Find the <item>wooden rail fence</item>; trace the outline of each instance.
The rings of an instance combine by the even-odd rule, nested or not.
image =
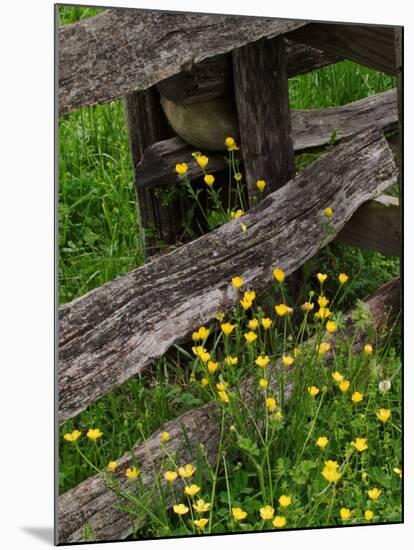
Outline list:
[[[213,15],[183,14],[113,9],[59,29],[59,114],[63,116],[73,110],[123,97],[143,235],[153,225],[160,239],[146,239],[148,257],[161,239],[167,244],[176,244],[177,232],[182,220],[178,203],[164,205],[156,192],[181,183],[174,172],[176,162],[188,162],[190,180],[202,176],[191,155],[195,146],[209,148],[209,173],[219,173],[226,167],[222,154],[211,135],[194,134],[189,121],[201,127],[211,121],[219,128],[218,113],[226,113],[221,127],[239,139],[250,209],[241,219],[247,230],[241,231],[241,220],[233,220],[206,235],[173,250],[59,308],[59,422],[73,418],[92,403],[137,374],[177,342],[185,340],[194,328],[233,307],[239,297],[229,281],[237,273],[259,293],[270,284],[272,267],[279,265],[290,275],[332,239],[398,256],[401,248],[401,226],[399,200],[384,194],[401,172],[401,28]],[[290,111],[287,79],[347,58],[398,77],[397,88],[344,106],[313,110]],[[92,526],[97,540],[127,536],[131,531],[126,515],[114,508],[115,498],[99,476],[93,476],[59,498],[59,543],[79,542],[85,525]],[[177,430],[172,445],[178,444],[180,431],[185,425],[193,445],[203,443],[213,458],[217,450],[211,403],[166,425],[169,431]],[[392,281],[367,301],[378,325],[384,320],[386,304],[397,314],[399,306],[399,281]],[[143,466],[143,480],[150,491],[152,480],[151,469],[146,467],[148,452],[157,460],[158,433],[132,451]],[[322,152],[320,158],[295,175],[295,154],[317,150]],[[328,206],[334,208],[329,236],[323,228],[323,210]],[[255,179],[268,181],[264,199],[256,193]],[[120,458],[120,464],[130,465],[130,454]],[[204,426],[193,430],[195,420]]]

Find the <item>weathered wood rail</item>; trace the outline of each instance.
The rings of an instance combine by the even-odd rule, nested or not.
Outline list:
[[[260,291],[271,280],[271,268],[278,263],[288,275],[315,253],[327,239],[321,222],[322,210],[329,205],[333,208],[332,226],[338,233],[361,204],[375,197],[395,181],[397,172],[392,153],[381,132],[368,130],[345,141],[306,168],[300,175],[272,194],[242,219],[248,231],[241,231],[239,220],[230,222],[207,235],[155,260],[125,276],[104,285],[60,309],[59,338],[59,416],[61,421],[74,416],[101,396],[124,382],[166,351],[173,343],[183,338],[196,326],[206,322],[218,312],[230,309],[238,298],[229,281],[234,274],[242,275],[247,283]]]
[[[140,474],[143,485],[149,496],[156,490],[154,483],[154,470],[161,468],[165,458],[165,453],[160,443],[161,432],[166,431],[170,432],[170,441],[166,444],[169,454],[176,452],[176,463],[181,464],[192,462],[197,453],[197,447],[202,444],[211,464],[214,464],[217,458],[220,430],[217,418],[218,407],[214,401],[183,414],[176,419],[167,423],[158,430],[144,443],[137,444],[130,453],[124,454],[118,461],[118,471],[123,472],[132,465],[131,454],[140,466]],[[82,531],[87,525],[93,529],[96,541],[126,538],[132,531],[129,515],[116,508],[117,498],[114,492],[106,486],[100,475],[94,475],[59,497],[58,511],[59,517],[59,541],[75,543],[83,540]],[[400,310],[400,281],[396,279],[389,282],[364,301],[371,312],[374,326],[380,334],[386,323],[390,328]],[[336,335],[335,339],[342,338],[353,330],[351,313],[346,316],[347,326],[343,334]],[[250,379],[244,382],[241,393],[249,398],[254,381]],[[364,344],[363,333],[359,333],[354,343],[353,352],[357,353]],[[117,477],[123,489],[127,489],[129,483],[121,473]],[[288,384],[285,396],[287,402],[291,389]],[[145,515],[140,520],[141,525],[145,523]],[[275,386],[277,378],[273,376],[272,381]],[[183,432],[187,436],[183,442]],[[275,395],[278,388],[273,387]]]
[[[197,103],[222,97],[233,95],[232,55],[228,53],[206,59],[173,76],[166,79],[156,85],[158,90],[163,97],[176,103],[184,104]],[[287,77],[291,78],[340,61],[342,58],[304,44],[293,42],[285,38],[287,62]]]
[[[106,102],[134,91],[143,91],[171,76],[209,57],[220,55],[249,42],[253,42],[265,37],[271,38],[303,26],[306,22],[225,15],[212,15],[112,9],[90,18],[59,28],[59,111],[61,115],[83,106]]]

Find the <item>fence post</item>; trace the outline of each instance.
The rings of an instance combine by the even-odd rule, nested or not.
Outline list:
[[[277,37],[270,40],[264,39],[244,46],[233,51],[233,61],[234,83],[241,142],[241,151],[244,163],[250,207],[254,206],[263,196],[256,186],[256,181],[263,178],[266,182],[265,195],[281,187],[295,175],[295,159],[292,139],[288,89],[286,50],[283,37]]]
[[[144,253],[145,259],[157,252],[160,244],[160,240],[167,244],[175,243],[177,214],[174,204],[164,204],[155,190],[138,188],[136,169],[147,147],[159,141],[174,136],[173,132],[169,125],[160,105],[159,95],[154,86],[144,91],[132,93],[124,97],[124,107],[128,133],[131,156],[134,168],[134,175],[140,223],[140,228],[144,245]]]

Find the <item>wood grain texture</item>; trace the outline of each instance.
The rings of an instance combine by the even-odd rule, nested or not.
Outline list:
[[[176,342],[186,337],[194,328],[210,320],[217,312],[226,311],[235,305],[238,297],[231,284],[231,277],[238,274],[259,292],[271,282],[271,268],[278,264],[288,274],[293,272],[328,241],[322,224],[323,209],[329,205],[335,211],[331,220],[334,231],[328,238],[333,239],[361,204],[377,196],[395,180],[396,170],[392,153],[386,141],[378,131],[364,131],[339,145],[306,168],[300,175],[262,201],[259,206],[242,218],[248,230],[243,233],[239,219],[231,221],[216,230],[121,277],[61,307],[59,311],[59,417],[61,421],[75,416],[92,402],[138,373]]]
[[[339,240],[349,245],[366,248],[391,256],[400,256],[402,251],[401,230],[401,220],[399,202],[398,198],[385,195],[382,195],[377,198],[362,205],[338,235]]]
[[[225,53],[244,44],[266,37],[277,36],[306,24],[297,21],[227,15],[213,15],[120,9],[111,9],[97,15],[60,28],[58,49],[59,63],[59,111],[60,115],[87,105],[107,102],[115,98],[146,89],[204,59]]]
[[[304,43],[333,54],[367,66],[379,71],[394,75],[396,74],[396,62],[394,44],[394,27],[328,23],[309,23],[301,29],[288,34],[289,39]]]
[[[261,40],[244,46],[233,51],[233,76],[241,149],[244,166],[244,172],[250,208],[258,203],[263,197],[281,187],[295,175],[294,149],[292,141],[287,72],[286,52],[284,38],[280,36],[269,40]],[[266,181],[266,187],[263,193],[257,188],[256,181],[260,179]]]
[[[135,184],[137,180],[136,167],[148,147],[159,141],[172,137],[174,133],[169,125],[161,107],[159,95],[154,86],[144,91],[131,93],[124,98],[124,109],[128,133],[129,145],[134,171]],[[178,215],[181,205],[176,203],[167,205],[163,204],[152,189],[146,189],[135,185],[140,226],[140,235],[143,240],[144,257],[147,258],[157,252],[159,239],[166,243],[175,243],[177,234],[177,227],[181,226],[182,218]]]
[[[343,106],[315,110],[291,111],[292,131],[293,146],[296,153],[302,152],[326,145],[330,140],[333,130],[337,129],[337,138],[341,139],[374,125],[384,131],[390,130],[397,127],[398,123],[397,97],[395,89]],[[194,149],[178,137],[154,144],[146,150],[142,160],[137,167],[137,186],[142,187],[155,187],[167,185],[179,184],[179,179],[176,174],[174,168],[178,162],[186,162],[189,167],[188,176],[192,179],[202,176],[202,172],[191,155]],[[226,167],[223,155],[217,152],[210,152],[208,168],[210,173],[215,173]],[[200,116],[210,119],[215,117],[214,113],[202,112],[198,110],[198,119],[195,112],[188,116],[198,128],[203,126]],[[219,135],[216,145],[223,147],[223,140]],[[233,127],[234,135],[238,138],[238,129]],[[193,109],[195,106],[185,106],[184,109]]]
[[[226,96],[233,94],[233,74],[231,54],[223,54],[219,56],[212,57],[194,65],[190,68],[164,80],[157,85],[159,92],[166,98],[176,103],[190,104]],[[341,61],[339,57],[306,45],[286,40],[287,68],[288,78],[300,75],[336,62]]]
[[[204,406],[194,409],[167,423],[158,430],[144,443],[137,444],[133,449],[132,453],[140,467],[142,481],[147,494],[150,498],[155,489],[154,478],[154,470],[163,469],[165,454],[160,444],[160,438],[163,431],[169,431],[170,439],[166,445],[169,453],[177,453],[176,461],[179,466],[193,461],[199,445],[203,445],[211,465],[217,460],[220,429],[217,419],[218,409],[213,401]],[[60,496],[58,503],[58,543],[72,543],[82,541],[82,530],[86,525],[93,529],[96,541],[123,539],[132,532],[128,515],[115,507],[117,500],[116,495],[106,485],[100,475],[94,475]],[[400,310],[400,283],[397,279],[389,282],[366,299],[365,303],[371,312],[374,325],[379,333],[383,332],[384,322],[391,326]],[[129,485],[123,474],[127,468],[132,466],[131,454],[127,453],[118,460],[118,471],[117,478],[125,490]],[[240,385],[241,396],[249,402],[254,398],[254,387],[257,382],[253,379],[248,379]],[[352,312],[345,316],[346,329],[331,338],[333,343],[339,339],[345,337],[355,330],[352,323]],[[353,352],[357,353],[361,350],[365,342],[364,334],[360,330],[355,337]],[[288,382],[285,392],[286,403],[291,395],[291,384]],[[272,391],[277,394],[276,376],[271,376]],[[182,482],[177,480],[177,489],[181,490]],[[146,517],[141,517],[140,525],[144,524]],[[280,368],[277,366],[269,366],[270,369]],[[183,433],[188,434],[184,442]]]

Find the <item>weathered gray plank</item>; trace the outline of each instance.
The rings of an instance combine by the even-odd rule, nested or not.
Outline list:
[[[366,248],[391,256],[400,256],[402,251],[401,246],[401,218],[398,198],[385,195],[381,195],[375,199],[364,204],[357,210],[350,220],[337,236],[337,239],[349,245]]]
[[[129,146],[134,170],[135,184],[137,179],[136,168],[145,151],[149,146],[172,136],[173,132],[162,110],[158,93],[154,86],[142,92],[135,92],[124,97],[124,108],[129,140]],[[180,211],[179,204],[164,205],[153,190],[135,185],[140,225],[140,235],[143,241],[143,251],[146,258],[156,253],[158,249],[158,243],[160,239],[167,244],[176,242],[177,228],[181,225],[182,219],[178,214]]]
[[[280,36],[269,40],[261,40],[244,46],[233,51],[233,77],[238,118],[241,149],[244,167],[244,172],[250,208],[258,203],[263,196],[280,188],[295,175],[295,162],[291,131],[286,55],[284,38]],[[265,192],[260,192],[255,183],[258,179],[266,181]]]
[[[134,91],[142,91],[204,59],[222,54],[242,45],[262,38],[276,36],[302,26],[305,22],[226,15],[215,15],[117,9],[110,9],[96,16],[59,28],[59,111],[61,115],[83,106],[106,102]]]
[[[288,39],[295,40],[301,43],[305,43],[330,53],[368,66],[374,69],[390,74],[396,75],[396,64],[394,44],[394,27],[390,26],[343,24],[329,23],[309,23],[301,29],[288,34]]]
[[[163,96],[176,103],[195,103],[233,94],[232,61],[231,54],[224,54],[201,61],[190,68],[164,80],[156,86]],[[300,75],[339,61],[341,58],[306,45],[286,40],[287,64],[287,73],[289,78]]]
[[[385,131],[395,128],[398,124],[397,101],[396,90],[390,90],[344,106],[315,110],[291,111],[293,147],[297,153],[326,145],[332,136],[333,129],[337,129],[337,138],[339,139],[360,131],[365,128],[374,125]],[[191,179],[201,176],[202,172],[194,161],[191,155],[193,148],[180,138],[176,137],[171,139],[157,143],[146,150],[142,161],[137,168],[137,185],[143,187],[154,187],[179,183],[179,179],[173,170],[178,162],[188,162],[189,170],[188,174]],[[185,117],[188,123],[184,122],[179,127],[186,126],[187,131],[180,131],[188,138],[188,125],[192,123],[191,139],[197,139],[196,129],[203,128],[210,124],[217,129],[215,122],[216,113],[200,110],[195,111],[193,105],[183,107],[194,111]],[[210,152],[209,157],[209,172],[214,173],[226,167],[222,153]],[[233,135],[238,138],[238,128],[229,124],[229,135]],[[224,141],[220,135],[215,137],[217,149],[223,146]],[[198,137],[205,140],[205,134],[201,133]],[[177,130],[181,129],[176,125]]]
[[[115,508],[117,501],[116,495],[106,487],[101,475],[95,475],[60,496],[58,504],[58,534],[59,544],[79,542],[83,540],[82,529],[87,526],[93,529],[96,541],[126,538],[132,531],[128,515]],[[170,440],[167,444],[168,453],[177,452],[176,463],[182,465],[192,461],[191,454],[196,455],[198,445],[202,444],[211,465],[217,460],[220,431],[216,417],[217,408],[214,402],[190,411],[167,423],[149,438],[145,443],[137,444],[131,452],[140,466],[141,478],[146,491],[150,494],[154,487],[154,469],[161,468],[165,456],[160,443],[160,437],[163,431],[170,432]],[[365,303],[371,312],[374,325],[379,333],[384,333],[384,321],[390,328],[400,310],[400,280],[396,279],[389,282],[366,299]],[[128,483],[122,474],[127,468],[132,466],[131,455],[127,453],[118,460],[118,471],[122,473],[117,476],[123,488],[127,488]],[[251,378],[242,384],[241,392],[247,399],[251,398],[250,389],[255,382]],[[362,347],[365,341],[363,333],[359,332],[352,348],[356,354]],[[347,326],[343,335],[348,335],[355,329],[352,325],[352,312],[346,316]],[[291,394],[291,387],[288,383],[285,394],[286,402]],[[276,384],[277,377],[270,377],[271,383]],[[335,339],[343,337],[341,332]],[[187,435],[183,443],[183,433]],[[182,484],[177,480],[178,488]],[[141,523],[146,522],[143,516]]]
[[[226,311],[238,301],[230,280],[236,273],[260,292],[271,280],[271,268],[278,264],[289,275],[339,231],[362,203],[377,196],[395,180],[396,170],[392,152],[379,131],[364,131],[339,145],[306,168],[300,175],[269,196],[242,219],[248,231],[241,231],[240,220],[231,221],[216,230],[113,281],[60,308],[59,315],[59,413],[60,421],[75,416],[90,403],[139,372],[197,326],[209,320],[219,311]],[[335,212],[331,220],[334,232],[327,237],[322,224],[323,209],[330,205]]]

